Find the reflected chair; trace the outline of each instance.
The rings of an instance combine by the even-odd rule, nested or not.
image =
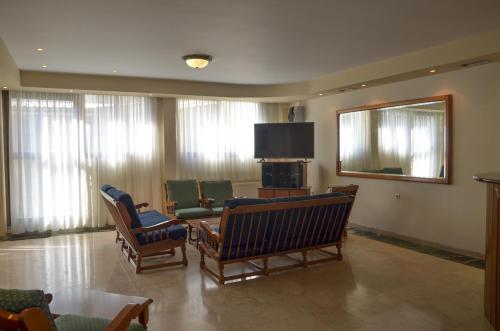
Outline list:
[[[223,209],[224,204],[226,200],[234,199],[237,198],[233,196],[233,189],[232,184],[230,180],[214,180],[212,181],[200,181],[199,184],[200,191],[202,203],[205,206],[211,208],[214,215],[218,216],[222,215]]]
[[[115,188],[107,189],[105,192],[103,187],[101,194],[106,206],[111,214],[116,225],[117,230],[122,237],[122,251],[126,251],[128,261],[135,266],[136,274],[144,270],[177,265],[187,265],[187,261],[185,244],[187,236],[187,232],[178,220],[172,220],[168,217],[161,214],[157,211],[153,210],[142,212],[137,212],[137,208],[147,207],[148,203],[143,203],[139,205],[135,205],[130,195]],[[159,256],[168,254],[174,257],[177,246],[181,248],[183,259],[180,261],[174,262],[150,264],[143,266],[141,261],[145,258]]]
[[[167,180],[165,184],[166,195],[165,208],[167,214],[173,214],[176,218],[181,220],[190,219],[209,217],[212,215],[212,211],[209,206],[203,206],[200,198],[197,181],[195,180]]]
[[[0,289],[0,330],[9,331],[95,331],[146,331],[146,326],[131,321],[138,317],[142,310],[140,304],[128,304],[111,320],[101,318],[89,317],[74,315],[55,315],[50,312],[49,304],[52,300],[52,295],[39,290]]]

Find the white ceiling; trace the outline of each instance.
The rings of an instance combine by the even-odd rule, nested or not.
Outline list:
[[[443,43],[472,34],[500,27],[500,1],[496,0],[172,0],[31,0],[0,0],[0,34],[20,69],[33,70],[195,80],[233,83],[268,84],[292,82],[312,79],[338,71]],[[181,59],[182,54],[203,52],[214,56],[214,60],[204,71],[187,68]],[[37,47],[45,48],[45,52],[36,52]],[[40,68],[45,64],[47,69]]]

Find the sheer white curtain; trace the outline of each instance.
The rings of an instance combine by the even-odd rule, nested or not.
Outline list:
[[[402,167],[403,173],[411,176],[435,178],[439,176],[444,160],[444,112],[430,111],[418,109],[407,109],[391,109],[379,111],[378,142],[378,147],[380,167]]]
[[[4,125],[3,118],[4,120],[3,109],[3,105],[1,93],[0,94],[0,238],[6,237],[7,231],[6,194],[5,185],[5,170],[4,163],[5,165],[4,146]]]
[[[346,171],[364,171],[372,169],[374,167],[373,163],[375,162],[372,158],[371,120],[370,115],[371,111],[362,111],[356,112],[344,113],[340,115],[339,131],[340,140],[343,144],[340,144],[340,157],[342,169]]]
[[[154,120],[156,111],[151,98],[122,96],[102,96],[24,92],[11,92],[11,117],[10,134],[11,138],[10,161],[12,232],[17,233],[50,230],[71,229],[81,227],[99,227],[111,222],[100,201],[99,188],[103,183],[110,183],[130,192],[137,199],[152,201],[156,208],[160,208],[160,184],[154,177],[159,168],[157,141]]]
[[[444,164],[444,112],[421,111],[417,111],[413,113],[413,124],[411,136],[412,146],[411,164],[412,176],[436,178],[440,176],[441,168]]]
[[[273,122],[279,122],[279,108],[277,104],[266,104],[254,102],[204,99],[187,99],[179,98],[177,102],[177,174],[179,178],[220,179],[229,179],[242,181],[249,180],[257,180],[259,176],[259,168],[254,157],[254,123]]]
[[[378,117],[378,156],[380,168],[389,167],[401,167],[404,174],[411,174],[411,137],[413,121],[411,112],[405,109],[396,109],[392,108],[390,109],[377,111]]]

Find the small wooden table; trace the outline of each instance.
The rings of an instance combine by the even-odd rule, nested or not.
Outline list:
[[[146,328],[149,318],[149,306],[154,300],[142,297],[129,296],[100,291],[90,290],[60,289],[55,291],[49,292],[53,294],[53,299],[49,306],[52,313],[59,315],[63,315],[68,314],[109,319],[111,320],[129,303],[139,304],[143,309],[139,315],[139,323]]]
[[[188,226],[188,239],[189,243],[196,241],[196,244],[198,244],[199,236],[199,230],[201,222],[203,221],[207,222],[209,226],[219,225],[221,218],[219,217],[212,217],[210,218],[193,219],[185,220],[185,221]],[[195,229],[196,231],[196,239],[192,238],[192,230]]]

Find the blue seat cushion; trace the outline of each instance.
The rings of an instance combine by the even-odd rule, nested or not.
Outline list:
[[[146,233],[137,234],[136,236],[140,244],[143,245],[150,243],[152,243],[152,238],[154,241],[158,241],[163,240],[168,238],[169,239],[176,240],[184,238],[185,240],[187,237],[187,231],[182,225],[176,224],[178,225],[169,226],[168,228],[154,231]]]
[[[225,207],[229,207],[227,208],[233,209],[239,206],[264,204],[269,203],[270,203],[270,200],[268,199],[247,198],[246,198],[241,198],[237,199],[230,199],[225,201],[224,206]]]
[[[170,218],[162,214],[155,210],[151,210],[153,211],[148,211],[140,213],[138,213],[139,220],[141,225],[141,227],[149,227],[170,220]]]
[[[218,216],[222,215],[224,207],[220,206],[222,207],[216,207],[212,208],[213,213],[214,215],[218,215]]]
[[[104,184],[101,188],[101,191],[106,192],[110,189],[112,189],[116,188],[108,184]]]
[[[212,214],[211,210],[207,208],[197,207],[193,207],[195,208],[191,208],[177,209],[175,211],[175,216],[182,219],[191,218],[195,218],[208,216]]]
[[[308,196],[306,195],[300,196],[282,197],[269,199],[268,201],[272,203],[281,202],[288,202],[299,201],[312,200],[330,198],[335,197],[339,197],[348,195],[347,193],[341,192],[331,192],[333,193],[329,193],[317,194]]]
[[[141,226],[140,220],[134,203],[131,196],[127,193],[122,191],[115,188],[111,188],[106,191],[107,194],[111,196],[114,200],[119,201],[124,204],[128,211],[131,219],[131,228],[136,228]]]
[[[110,326],[111,320],[101,318],[89,317],[74,315],[60,315],[55,321],[56,326],[58,331],[90,331],[105,330]],[[144,327],[138,323],[132,322],[126,331],[145,331]]]

